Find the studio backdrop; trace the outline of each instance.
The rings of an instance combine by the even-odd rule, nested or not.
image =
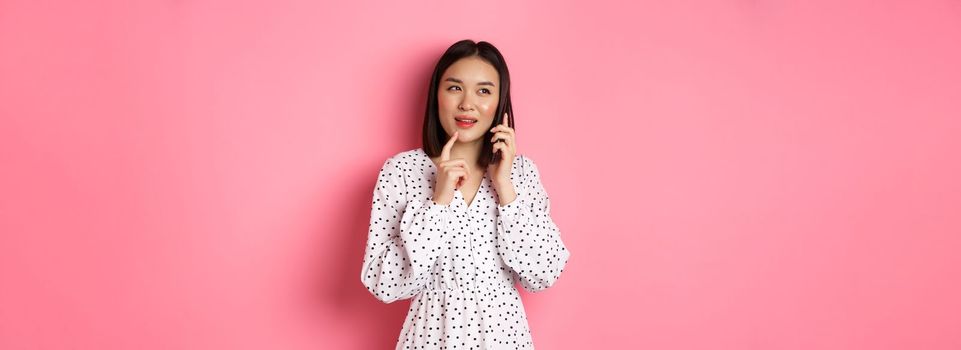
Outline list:
[[[538,349],[961,349],[961,168],[961,5],[956,1],[413,1],[223,1],[219,0],[67,1],[0,0],[0,349],[389,349],[396,341],[409,301],[385,304],[372,297],[359,280],[376,175],[387,156],[418,148],[430,73],[445,48],[459,39],[488,40],[503,52],[511,71],[518,152],[536,161],[551,202],[551,213],[572,256],[555,286],[537,293],[521,292]]]

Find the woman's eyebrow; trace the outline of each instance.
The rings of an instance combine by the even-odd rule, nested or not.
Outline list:
[[[463,81],[459,79],[451,77],[447,77],[449,78],[444,79],[444,81],[450,81],[455,82],[461,84],[463,84]],[[489,81],[482,81],[484,82],[480,82],[476,85],[484,85],[495,86],[495,84]]]

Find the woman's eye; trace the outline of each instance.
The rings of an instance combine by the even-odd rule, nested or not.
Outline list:
[[[485,88],[486,89],[481,89],[481,92],[485,94],[490,94],[490,91],[489,90]]]
[[[451,86],[447,89],[450,90],[455,89],[460,90],[460,87],[458,86]]]

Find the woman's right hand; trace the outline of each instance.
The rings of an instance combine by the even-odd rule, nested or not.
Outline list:
[[[455,188],[456,190],[470,177],[470,170],[464,158],[450,159],[450,152],[459,135],[459,131],[455,131],[448,142],[444,145],[441,155],[440,164],[438,164],[439,172],[436,177],[436,181],[434,187],[433,201],[438,204],[447,205],[453,200]]]

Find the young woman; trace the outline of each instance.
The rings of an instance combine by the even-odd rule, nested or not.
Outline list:
[[[423,147],[398,153],[385,161],[379,173],[373,195],[369,232],[361,280],[373,296],[386,303],[413,297],[396,349],[534,349],[525,311],[515,285],[519,281],[524,290],[536,292],[552,286],[562,273],[570,255],[550,214],[550,202],[535,164],[528,156],[517,155],[508,70],[501,53],[489,43],[463,40],[452,45],[438,61],[431,79],[423,128]]]

